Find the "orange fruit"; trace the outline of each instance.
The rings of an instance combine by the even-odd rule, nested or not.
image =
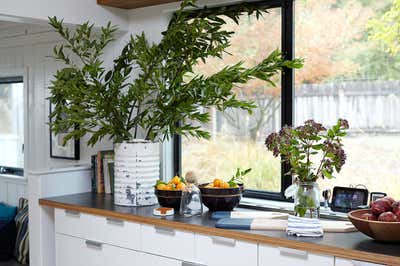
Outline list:
[[[167,184],[169,185],[166,185],[165,190],[172,190],[173,188],[171,184]]]
[[[229,188],[230,187],[228,183],[226,182],[222,182],[220,188]]]
[[[177,190],[183,190],[185,188],[185,184],[183,183],[179,183],[176,187]]]
[[[167,185],[163,184],[158,184],[157,187],[158,190],[166,190]]]
[[[179,177],[177,176],[176,176],[171,180],[173,184],[174,183],[176,185],[178,185],[181,181]]]
[[[210,183],[204,187],[208,188],[214,188],[214,187],[213,183]]]
[[[221,179],[214,179],[213,184],[214,187],[220,187],[223,182]]]

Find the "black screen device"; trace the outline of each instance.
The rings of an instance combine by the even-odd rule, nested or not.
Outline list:
[[[387,194],[382,192],[371,192],[370,195],[370,203],[374,202],[375,201],[380,198],[387,196]]]
[[[368,190],[360,188],[342,187],[334,187],[333,191],[331,209],[338,212],[349,212],[349,211],[362,208],[367,205],[368,201]]]

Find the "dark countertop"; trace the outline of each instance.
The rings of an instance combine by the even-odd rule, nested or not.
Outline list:
[[[145,207],[124,207],[114,205],[112,196],[108,195],[102,195],[91,193],[76,194],[43,199],[39,200],[41,205],[50,207],[80,211],[80,212],[117,218],[143,223],[169,227],[178,229],[206,234],[219,236],[291,248],[295,248],[317,253],[327,254],[340,257],[390,265],[400,265],[400,243],[396,244],[391,244],[378,242],[358,232],[346,233],[325,233],[323,238],[301,238],[288,236],[286,232],[278,231],[257,231],[231,230],[215,228],[215,221],[209,219],[209,212],[200,217],[192,217],[188,218],[177,215],[164,218],[153,216],[152,212],[155,206]]]

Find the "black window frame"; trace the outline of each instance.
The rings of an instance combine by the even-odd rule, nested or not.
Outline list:
[[[270,9],[275,8],[281,8],[281,48],[284,59],[290,60],[294,59],[294,48],[295,44],[294,25],[294,0],[265,0],[263,1],[251,1],[246,3]],[[286,68],[282,71],[281,78],[281,126],[293,126],[294,110],[294,70]],[[292,183],[292,177],[287,174],[291,167],[286,163],[281,163],[281,192],[276,192],[246,189],[244,193],[244,197],[257,198],[281,201],[292,201],[285,198],[284,192]],[[173,141],[173,169],[176,174],[181,174],[182,166],[182,161],[181,157],[182,153],[182,144],[180,135],[175,135]],[[237,5],[238,4],[229,4],[227,5],[221,5],[228,9]],[[209,8],[208,10],[216,9],[222,6]],[[199,11],[193,10],[194,13]]]
[[[14,167],[6,166],[0,164],[0,174],[14,175],[19,176],[24,176],[24,169],[22,168],[18,168]],[[22,76],[9,76],[5,77],[0,77],[0,84],[7,84],[20,83],[24,83],[23,78]]]

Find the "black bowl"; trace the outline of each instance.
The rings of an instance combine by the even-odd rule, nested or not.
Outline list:
[[[200,184],[199,187],[201,194],[203,204],[212,212],[217,211],[232,211],[236,207],[237,207],[241,199],[242,194],[242,190],[240,187],[234,188],[206,188],[207,184]]]
[[[163,207],[167,207],[174,208],[175,212],[178,213],[180,209],[181,198],[182,196],[182,191],[178,190],[173,190],[175,191],[169,190],[161,190],[155,189],[155,193],[158,199],[159,205]]]

